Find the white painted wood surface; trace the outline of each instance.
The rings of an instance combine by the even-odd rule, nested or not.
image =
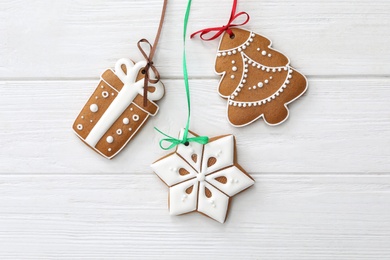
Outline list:
[[[105,160],[81,143],[71,130],[73,120],[97,84],[99,75],[106,68],[112,67],[120,57],[141,58],[136,46],[136,41],[143,37],[153,40],[162,0],[129,1],[28,1],[2,0],[0,4],[0,179],[0,259],[321,259],[390,259],[390,70],[388,64],[390,60],[390,1],[348,0],[344,1],[298,0],[268,1],[247,0],[239,2],[239,10],[248,10],[252,19],[246,27],[272,38],[275,48],[287,54],[298,69],[309,76],[309,89],[306,95],[291,106],[291,118],[281,126],[269,127],[260,121],[241,129],[230,126],[225,119],[225,102],[216,92],[218,77],[212,72],[217,42],[187,41],[193,105],[192,130],[211,136],[227,133],[236,134],[239,162],[256,180],[255,186],[234,198],[227,222],[223,225],[196,214],[177,217],[169,216],[167,208],[167,187],[149,170],[150,163],[166,153],[158,148],[160,136],[153,129],[153,125],[173,135],[184,125],[186,117],[181,65],[182,22],[186,1],[170,0],[168,8],[166,22],[155,60],[168,92],[160,104],[160,112],[116,159],[111,161]],[[194,0],[189,27],[190,32],[206,27],[224,24],[229,16],[231,1]]]

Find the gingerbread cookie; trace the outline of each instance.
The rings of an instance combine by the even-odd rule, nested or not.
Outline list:
[[[235,139],[234,135],[226,135],[209,139],[208,143],[204,145],[196,142],[189,142],[187,146],[184,144],[179,144],[175,152],[170,154],[155,162],[151,166],[160,179],[169,187],[169,210],[172,215],[179,215],[195,211],[203,214],[221,223],[225,222],[229,206],[230,198],[248,188],[254,184],[254,180],[247,174],[237,162],[236,158]],[[189,138],[198,136],[190,131]],[[178,138],[182,138],[183,130]]]
[[[272,125],[276,125],[285,121],[289,115],[289,111],[287,105],[297,99],[306,91],[308,83],[306,77],[290,66],[290,62],[288,58],[279,52],[271,48],[272,42],[263,36],[243,29],[231,28],[230,36],[226,31],[222,36],[217,54],[215,66],[216,73],[222,76],[218,89],[220,95],[228,100],[228,120],[234,126],[241,127],[249,124],[262,117],[267,124]]]
[[[73,127],[74,132],[88,145],[97,152],[109,159],[117,155],[136,134],[139,131],[150,116],[154,116],[158,111],[158,106],[152,101],[157,101],[163,97],[165,92],[163,84],[159,81],[154,84],[148,83],[147,101],[145,106],[143,101],[144,87],[144,68],[148,62],[142,61],[135,63],[129,59],[124,58],[117,61],[115,67],[115,71],[108,69],[101,75],[101,80],[94,92],[89,99],[74,122]],[[153,70],[150,76],[155,77]]]

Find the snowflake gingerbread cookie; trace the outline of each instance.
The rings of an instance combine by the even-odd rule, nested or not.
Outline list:
[[[199,212],[221,223],[225,222],[229,206],[230,198],[248,188],[254,184],[254,180],[246,173],[236,161],[235,137],[232,135],[226,135],[213,138],[205,145],[194,142],[186,143],[189,145],[179,144],[175,152],[168,155],[153,163],[151,167],[158,176],[169,188],[169,210],[172,215],[179,215],[195,211]],[[191,131],[189,137],[198,136]],[[183,130],[180,135],[183,135]]]
[[[220,95],[228,100],[228,120],[234,126],[241,127],[249,124],[262,117],[267,124],[272,125],[277,125],[283,122],[288,118],[289,112],[287,105],[297,99],[306,91],[308,83],[306,77],[291,67],[289,59],[281,53],[271,48],[272,42],[265,37],[243,29],[231,28],[228,34],[226,31],[222,36],[217,54],[215,66],[216,73],[222,76],[219,84],[218,91]]]

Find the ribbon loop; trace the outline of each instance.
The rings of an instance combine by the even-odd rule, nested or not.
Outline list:
[[[183,144],[187,146],[189,142],[196,142],[202,144],[207,144],[209,140],[210,139],[206,136],[198,136],[189,138],[187,137],[188,133],[188,129],[185,129],[182,139],[178,139],[170,136],[164,133],[157,128],[155,127],[154,129],[168,138],[161,139],[159,143],[161,149],[165,150],[169,150],[176,146],[180,144]],[[164,146],[164,142],[171,143],[169,146]]]
[[[213,40],[219,37],[222,33],[226,31],[230,36],[231,37],[235,36],[230,28],[244,25],[249,22],[250,17],[248,13],[244,12],[240,12],[236,14],[237,2],[237,0],[234,0],[232,9],[231,14],[229,20],[227,24],[219,27],[215,27],[207,28],[197,31],[192,34],[191,34],[190,38],[192,38],[196,35],[199,34],[201,39],[205,41],[208,41]],[[233,21],[243,15],[247,17],[246,18],[244,22],[239,23],[233,23]],[[211,37],[207,38],[203,37],[206,35],[212,32],[216,32]]]
[[[160,79],[160,75],[157,69],[156,69],[152,60],[154,55],[155,49],[150,43],[147,39],[142,39],[138,41],[137,45],[141,53],[144,57],[147,63],[142,72],[145,76],[144,78],[143,99],[143,106],[145,107],[147,104],[148,98],[147,100],[148,88],[148,83],[150,83],[154,84],[158,83]],[[150,51],[148,56],[142,47],[141,43],[145,43],[149,45]],[[151,79],[150,76],[150,69],[152,70],[155,76],[155,79]]]

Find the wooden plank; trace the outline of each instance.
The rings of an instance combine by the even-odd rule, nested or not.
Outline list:
[[[290,105],[291,115],[288,121],[277,127],[266,126],[262,120],[244,128],[233,128],[225,118],[226,103],[216,92],[217,80],[190,80],[193,104],[191,129],[200,134],[212,136],[231,133],[237,136],[239,161],[248,172],[387,172],[390,168],[390,104],[387,99],[390,95],[390,78],[369,79],[361,78],[354,79],[340,78],[333,79],[311,78],[308,93],[296,102]],[[155,126],[170,135],[176,135],[181,127],[185,127],[186,109],[184,89],[182,80],[164,80],[167,94],[160,103],[161,109],[158,115],[150,120],[140,133],[119,156],[110,162],[96,154],[79,140],[71,129],[73,121],[96,85],[97,81],[60,81],[20,81],[0,82],[0,147],[0,173],[143,173],[150,170],[149,164],[167,153],[158,147],[158,143],[162,136],[152,129]]]
[[[143,37],[153,40],[159,17],[162,0],[140,1],[65,1],[13,1],[9,0],[0,2],[0,79],[29,78],[97,78],[104,69],[114,66],[116,60],[122,57],[129,57],[137,60],[142,58],[136,46],[136,42]],[[246,27],[267,36],[273,40],[275,48],[287,54],[292,61],[293,65],[308,75],[390,75],[388,63],[390,56],[390,49],[386,47],[390,39],[388,31],[390,24],[390,2],[386,0],[378,0],[374,2],[369,0],[324,1],[320,0],[285,0],[276,2],[270,1],[247,0],[240,3],[239,10],[248,11],[252,19]],[[155,61],[163,77],[181,77],[182,21],[187,1],[173,0],[169,4],[165,26]],[[206,27],[224,25],[230,14],[231,2],[222,0],[194,0],[188,32],[192,32]],[[204,42],[193,40],[188,42],[188,55],[190,75],[194,77],[218,78],[213,71],[213,64],[218,41]]]
[[[219,259],[390,259],[390,212],[388,206],[390,202],[390,175],[346,174],[313,175],[309,174],[255,174],[256,185],[245,192],[234,197],[229,217],[224,225],[195,213],[177,217],[168,215],[167,204],[167,188],[155,175],[150,174],[108,175],[0,175],[0,259],[193,259],[203,257]]]

